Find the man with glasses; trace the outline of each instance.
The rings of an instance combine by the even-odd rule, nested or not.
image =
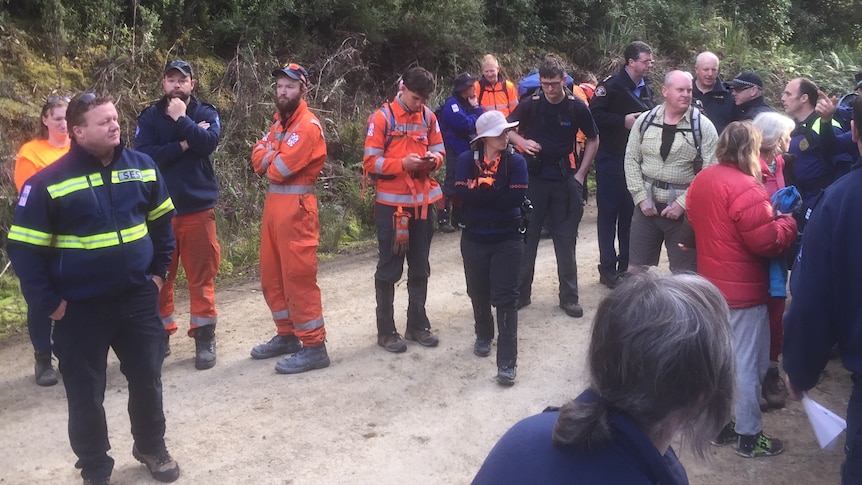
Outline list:
[[[174,60],[166,66],[163,74],[162,85],[165,94],[161,99],[140,113],[135,138],[135,149],[151,156],[161,169],[177,211],[173,224],[176,241],[176,249],[172,257],[167,280],[159,298],[159,309],[166,333],[166,339],[178,330],[174,315],[174,285],[179,262],[183,265],[189,289],[190,311],[190,328],[187,335],[195,340],[195,368],[201,370],[208,369],[216,365],[216,348],[215,329],[217,321],[214,282],[220,263],[220,248],[216,237],[215,206],[219,191],[211,157],[219,142],[220,126],[218,113],[213,106],[199,101],[191,94],[195,86],[192,68],[185,60]]]
[[[107,352],[112,348],[120,361],[120,369],[128,381],[128,409],[134,441],[132,455],[147,466],[154,479],[168,483],[179,478],[179,467],[167,451],[164,440],[165,422],[162,401],[161,371],[165,350],[164,330],[157,312],[158,293],[164,282],[174,243],[171,221],[175,210],[160,171],[149,156],[124,148],[121,142],[117,111],[111,99],[84,92],[71,100],[65,113],[72,142],[67,154],[29,179],[22,188],[8,240],[8,253],[21,282],[22,291],[31,309],[56,321],[53,339],[67,397],[69,413],[68,434],[85,484],[108,484],[115,461],[106,454],[110,447],[103,403],[106,385]]]
[[[765,102],[762,92],[763,85],[762,80],[759,75],[752,71],[743,71],[727,84],[728,89],[730,89],[736,106],[732,121],[752,120],[759,114],[765,112],[771,112],[775,110]]]
[[[442,190],[431,174],[442,167],[445,155],[444,143],[436,117],[425,104],[436,88],[434,76],[426,69],[416,66],[407,70],[402,77],[403,85],[396,97],[376,111],[369,117],[363,160],[364,171],[374,179],[376,184],[375,216],[379,258],[375,274],[376,312],[378,344],[388,352],[399,353],[407,351],[405,339],[427,347],[436,347],[440,341],[431,331],[430,321],[426,313],[427,285],[430,274],[429,255],[433,231],[428,215],[430,205],[443,197]],[[401,279],[405,257],[408,263],[407,288],[408,293],[407,322],[404,338],[397,332],[394,319],[394,301],[395,283]]]
[[[565,90],[565,66],[561,58],[549,53],[539,65],[540,93],[524,99],[509,116],[509,122],[520,122],[518,133],[512,132],[510,138],[527,158],[529,178],[527,196],[532,202],[533,208],[526,234],[526,245],[519,275],[519,309],[530,304],[538,245],[544,220],[548,218],[556,257],[559,286],[559,305],[567,315],[576,318],[584,316],[579,301],[575,248],[578,228],[583,212],[583,192],[586,176],[595,156],[599,143],[598,132],[589,109],[584,102]],[[583,160],[576,161],[577,135],[581,129],[586,137]]]
[[[599,84],[590,103],[590,107],[602,139],[596,158],[596,176],[597,230],[600,258],[598,268],[601,284],[614,289],[626,273],[629,262],[629,243],[631,222],[634,211],[634,204],[626,185],[623,163],[630,130],[636,118],[643,112],[655,106],[648,76],[653,64],[651,47],[644,42],[634,41],[624,51],[625,64],[620,71],[607,77]],[[619,250],[615,249],[615,239],[618,240]]]
[[[278,361],[274,369],[281,374],[295,374],[328,367],[330,362],[325,343],[326,332],[322,311],[321,293],[317,281],[319,233],[318,204],[315,192],[315,183],[326,161],[327,153],[322,124],[309,108],[305,98],[309,89],[308,72],[297,63],[289,63],[271,72],[276,84],[275,88],[277,112],[268,134],[254,145],[251,160],[255,173],[265,176],[269,182],[261,228],[260,270],[262,291],[278,333],[267,342],[256,346],[250,351],[253,359],[266,359],[286,354],[294,354]]]

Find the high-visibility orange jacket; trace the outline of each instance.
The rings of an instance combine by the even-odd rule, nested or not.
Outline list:
[[[70,148],[69,143],[62,147],[57,147],[53,145],[46,139],[35,139],[24,144],[20,149],[17,156],[14,171],[14,178],[17,190],[20,192],[24,182],[34,174],[52,163],[68,152]]]
[[[423,104],[422,111],[410,112],[397,95],[393,101],[384,105],[369,118],[363,161],[365,171],[376,179],[376,202],[391,206],[411,206],[415,208],[424,207],[426,213],[428,205],[442,198],[442,191],[437,181],[429,174],[442,166],[445,154],[442,135],[435,114]],[[415,154],[421,157],[425,156],[426,152],[431,152],[437,162],[433,170],[420,172],[409,172],[404,170],[402,160],[410,154]]]
[[[326,334],[322,312],[321,293],[316,281],[317,271],[317,250],[319,239],[319,221],[317,200],[314,193],[316,180],[324,165],[326,157],[326,146],[320,121],[308,110],[307,102],[303,100],[288,120],[283,120],[277,113],[269,133],[255,145],[252,154],[254,172],[268,176],[270,183],[264,207],[261,228],[260,272],[263,294],[276,325],[279,335],[296,335],[305,346],[317,346],[324,342]]]
[[[496,83],[492,84],[483,78],[481,78],[475,82],[475,91],[481,106],[488,110],[494,110],[499,111],[508,116],[518,103],[518,96],[516,88],[512,82],[504,79],[500,74]]]

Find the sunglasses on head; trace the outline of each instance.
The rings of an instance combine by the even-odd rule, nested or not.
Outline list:
[[[300,79],[299,80],[305,84],[308,84],[307,75],[307,71],[303,67],[296,63],[287,63],[282,65],[282,70],[289,70],[294,72],[298,74]]]
[[[68,103],[70,102],[70,98],[67,96],[51,95],[53,96],[49,96],[46,100],[46,104]]]

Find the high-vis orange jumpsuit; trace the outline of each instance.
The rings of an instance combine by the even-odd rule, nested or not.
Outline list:
[[[327,153],[322,127],[318,119],[309,111],[306,101],[302,101],[290,119],[282,121],[277,113],[268,134],[255,145],[252,154],[252,162],[255,173],[266,175],[270,182],[263,213],[260,256],[261,281],[264,297],[271,311],[279,336],[295,334],[305,347],[312,347],[323,343],[326,335],[322,311],[321,294],[317,282],[317,250],[319,238],[318,204],[315,194],[315,182],[324,165]]]
[[[424,104],[421,111],[410,112],[397,96],[391,103],[387,103],[370,117],[366,136],[363,165],[366,172],[376,176],[376,196],[375,215],[377,230],[379,259],[375,276],[378,335],[396,334],[393,311],[394,285],[402,276],[405,256],[408,262],[408,303],[407,328],[414,331],[429,330],[430,324],[425,311],[425,305],[430,268],[428,260],[433,229],[427,216],[429,205],[442,198],[442,190],[430,173],[441,167],[445,154],[443,140],[435,115]],[[392,217],[398,207],[411,214],[409,225],[409,244],[406,254],[396,254],[391,247],[396,237]],[[412,153],[421,157],[430,151],[436,159],[436,164],[429,172],[417,173],[404,171],[402,159]]]

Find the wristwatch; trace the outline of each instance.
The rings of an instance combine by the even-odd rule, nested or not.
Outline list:
[[[169,273],[169,270],[166,268],[162,273],[158,274],[153,273],[155,274],[153,275],[159,276],[163,281],[167,281]]]

